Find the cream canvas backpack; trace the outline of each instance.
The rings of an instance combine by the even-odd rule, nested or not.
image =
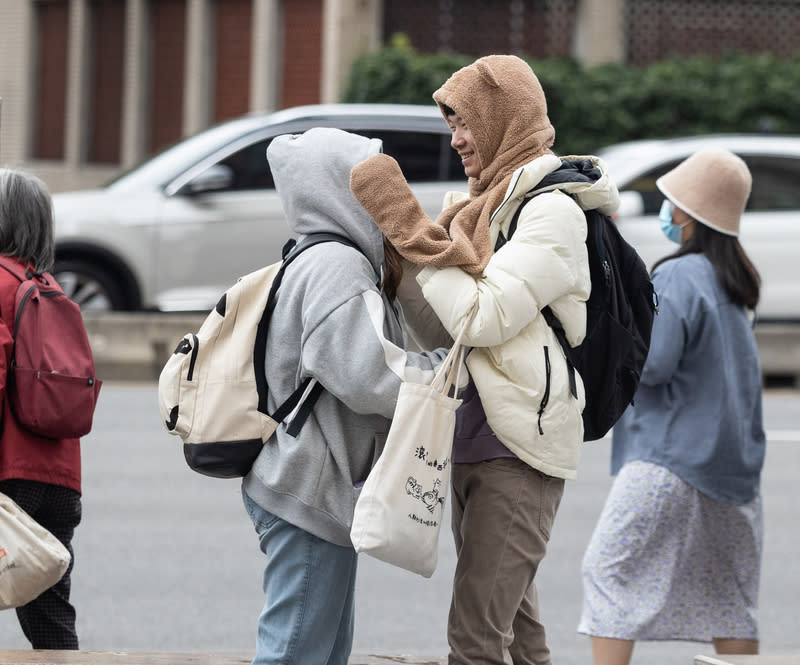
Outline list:
[[[284,270],[304,250],[322,242],[337,242],[356,247],[348,238],[330,233],[307,235],[299,244],[289,241],[283,251],[283,260],[241,277],[221,298],[197,332],[184,335],[161,371],[158,384],[158,400],[161,417],[169,433],[182,437],[186,461],[193,470],[212,477],[231,478],[246,475],[265,443],[283,420],[297,408],[287,431],[294,436],[299,431],[323,388],[319,383],[307,378],[284,403],[270,414],[267,407],[268,388],[265,373],[265,357],[268,326]]]

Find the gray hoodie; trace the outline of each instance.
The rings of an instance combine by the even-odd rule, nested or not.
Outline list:
[[[289,225],[300,236],[321,232],[337,233],[351,239],[362,251],[334,242],[315,245],[298,256],[286,270],[270,324],[266,352],[266,372],[271,410],[283,402],[307,376],[317,380],[325,388],[296,439],[288,435],[283,424],[265,446],[242,484],[247,494],[265,510],[321,538],[342,546],[351,546],[349,534],[355,502],[361,486],[383,446],[402,380],[429,383],[446,352],[407,353],[400,309],[381,290],[384,257],[382,233],[349,190],[351,167],[382,150],[380,141],[329,128],[314,128],[300,135],[284,135],[273,139],[266,153]]]

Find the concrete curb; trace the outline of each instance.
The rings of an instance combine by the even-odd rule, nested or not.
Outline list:
[[[94,353],[98,376],[104,380],[152,381],[157,379],[164,364],[184,334],[197,331],[206,317],[207,313],[180,313],[115,312],[102,314],[84,313],[84,320]],[[765,377],[782,377],[796,388],[800,389],[800,325],[762,323],[755,328],[762,368]]]
[[[165,362],[181,338],[187,333],[197,331],[206,317],[207,313],[186,313],[176,314],[135,312],[87,313],[83,315],[85,325],[95,358],[97,376],[103,380],[156,381]]]
[[[0,662],[9,665],[249,665],[254,654],[244,653],[159,652],[105,651],[79,650],[75,651],[57,650],[0,650]],[[435,658],[421,656],[391,655],[352,655],[348,665],[446,665],[447,657]]]

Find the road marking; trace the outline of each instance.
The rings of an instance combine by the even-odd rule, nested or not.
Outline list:
[[[767,440],[770,442],[800,442],[800,430],[767,430],[766,433]]]
[[[790,443],[800,442],[800,430],[766,430],[766,438],[768,442],[792,442]],[[611,442],[611,434],[609,433],[602,438],[591,442],[592,443],[603,441]]]

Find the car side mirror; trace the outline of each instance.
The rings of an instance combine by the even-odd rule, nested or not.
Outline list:
[[[228,188],[233,184],[234,178],[233,170],[228,166],[221,164],[215,164],[206,169],[188,182],[182,189],[183,193],[191,195],[195,195],[207,192],[223,190]]]
[[[615,217],[620,218],[634,217],[643,215],[645,210],[644,201],[643,197],[638,191],[630,190],[619,192],[620,200],[620,205],[616,213]]]

